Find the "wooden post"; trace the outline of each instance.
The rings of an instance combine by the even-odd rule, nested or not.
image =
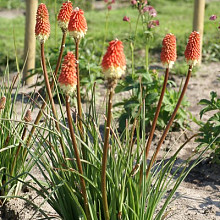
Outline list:
[[[200,33],[201,39],[201,57],[200,55],[199,65],[201,64],[202,56],[202,46],[203,38],[204,22],[205,6],[205,0],[195,0],[194,3],[194,12],[193,27],[193,31],[198,31]]]
[[[25,64],[23,79],[24,79],[31,74],[30,70],[35,68],[35,54],[36,48],[35,29],[35,25],[36,15],[38,4],[38,0],[26,0],[26,19],[25,36],[24,55],[24,62],[26,59],[26,66]],[[34,77],[30,77],[24,81],[26,85],[30,85],[34,83]]]

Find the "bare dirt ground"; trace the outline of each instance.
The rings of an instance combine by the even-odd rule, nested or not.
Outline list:
[[[181,184],[174,197],[174,201],[168,207],[166,219],[175,220],[216,220],[220,219],[220,166],[211,164],[208,160],[205,160],[195,168],[194,168],[182,184]],[[217,91],[220,95],[220,81],[216,79],[220,77],[220,63],[209,63],[211,64],[202,65],[194,77],[191,78],[187,92],[187,96],[191,104],[189,109],[193,115],[198,118],[199,112],[202,107],[197,105],[200,99],[204,98],[208,98],[211,91]],[[12,199],[4,207],[0,209],[0,217],[5,220],[24,219],[24,220],[31,219],[40,219],[42,216],[38,212],[33,218],[32,216],[36,210],[27,203],[19,199]],[[175,151],[184,141],[198,130],[198,126],[194,123],[190,122],[191,130],[175,132],[171,132],[166,139],[163,147],[162,154],[168,149],[170,150],[169,155],[172,155]],[[177,162],[178,163],[186,159],[190,155],[191,155],[196,146],[196,143],[192,141],[180,152]],[[42,199],[34,191],[29,188],[25,188],[20,195],[30,199],[37,197],[34,201],[38,206],[42,203]],[[46,202],[42,208],[54,217],[56,214]],[[152,154],[161,133],[157,131],[155,136],[153,145],[150,154]],[[36,167],[32,170],[32,174],[37,178],[42,178],[42,176]],[[172,76],[178,85],[181,83],[181,78],[176,76]],[[20,92],[28,92],[32,90],[24,86]],[[33,113],[33,119],[38,111],[37,112],[36,108]],[[121,97],[116,97],[116,101],[121,99]],[[18,102],[18,111],[21,109]],[[208,117],[208,113],[204,118],[204,119]]]

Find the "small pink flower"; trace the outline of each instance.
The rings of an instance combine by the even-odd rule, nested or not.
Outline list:
[[[146,12],[148,12],[151,17],[156,17],[157,15],[157,13],[155,9],[151,6],[145,6],[143,9],[144,14]]]
[[[114,4],[115,2],[115,0],[111,0],[113,1],[110,3]]]
[[[131,3],[132,5],[136,5],[137,3],[137,1],[136,0],[132,0]]]
[[[213,21],[217,19],[217,16],[215,15],[211,15],[209,19],[209,20],[213,20]]]
[[[155,9],[153,7],[153,9],[149,11],[149,15],[153,17],[156,17],[157,15],[157,13]]]
[[[108,5],[107,9],[110,11],[112,8],[112,6],[110,5]]]
[[[123,19],[123,21],[130,22],[130,17],[124,16]]]
[[[150,28],[150,29],[155,27],[158,26],[159,26],[159,20],[153,20],[148,23],[148,28]]]
[[[105,3],[108,3],[108,0],[104,0]]]

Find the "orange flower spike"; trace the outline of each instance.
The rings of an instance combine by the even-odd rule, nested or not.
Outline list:
[[[188,43],[186,47],[185,54],[186,61],[189,65],[193,65],[193,66],[197,64],[200,58],[200,34],[198,32],[194,31],[190,34],[189,38]]]
[[[169,68],[172,68],[173,65],[176,60],[177,56],[176,49],[176,39],[175,35],[171,34],[168,34],[164,37],[162,45],[161,58],[161,62],[166,66]]]
[[[74,55],[72,52],[68,52],[66,56],[64,58],[63,65],[62,63],[61,73],[58,79],[58,82],[61,88],[64,92],[66,94],[72,94],[75,89],[75,88],[77,84],[76,66],[76,60]]]
[[[109,43],[109,46],[105,55],[104,56],[101,64],[103,73],[107,79],[118,79],[123,75],[125,74],[126,66],[126,60],[125,55],[123,50],[123,46],[122,42],[117,39],[115,39]]]
[[[36,20],[35,33],[36,37],[40,42],[41,43],[45,43],[45,42],[49,37],[50,33],[50,29],[49,14],[47,8],[45,4],[41,3],[38,7],[38,8],[36,16]]]
[[[63,3],[60,10],[57,18],[58,24],[58,25],[62,30],[62,31],[66,32],[68,28],[69,21],[73,10],[73,7],[71,1],[65,1],[67,2]]]
[[[72,37],[79,40],[84,37],[87,31],[87,24],[86,20],[84,16],[84,11],[76,7],[73,11],[72,15],[71,15],[68,27],[69,33]]]

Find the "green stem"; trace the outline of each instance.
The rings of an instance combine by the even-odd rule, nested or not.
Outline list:
[[[130,42],[131,54],[132,70],[132,79],[134,79],[135,72],[134,61],[134,47],[132,42]]]
[[[82,164],[80,158],[79,152],[77,146],[77,144],[73,127],[73,125],[70,108],[69,97],[70,96],[66,95],[66,107],[68,123],[71,137],[74,150],[77,164],[78,169],[80,174],[81,174],[80,179],[80,183],[83,197],[85,210],[86,214],[88,220],[92,219],[91,218],[89,210],[88,200],[87,197],[85,181],[83,177],[83,171]]]
[[[107,122],[105,130],[105,134],[103,151],[102,164],[101,181],[101,187],[102,195],[103,205],[105,220],[109,220],[110,219],[109,214],[107,197],[106,184],[106,176],[107,160],[109,144],[109,138],[110,132],[111,118],[112,102],[113,92],[113,88],[111,88],[110,91],[109,95],[108,108]]]
[[[147,42],[145,50],[145,62],[147,73],[149,73],[149,45]]]
[[[168,79],[169,73],[169,68],[166,68],[165,76],[163,86],[160,97],[158,103],[156,111],[152,125],[148,140],[148,141],[145,148],[146,150],[145,152],[146,156],[146,160],[147,160],[150,148],[152,142],[153,136],[156,126],[157,121],[160,111],[163,99],[165,92]]]
[[[135,46],[137,34],[137,31],[138,25],[140,18],[140,14],[139,12],[138,16],[135,27],[134,40],[134,48]]]
[[[155,152],[152,157],[149,165],[146,172],[146,177],[148,177],[150,171],[156,159],[163,142],[174,120],[178,110],[180,106],[182,101],[187,88],[192,71],[192,65],[189,65],[189,67],[187,77],[185,81],[185,83],[180,96],[178,100],[177,104],[171,117],[162,135],[162,136],[159,141]]]

